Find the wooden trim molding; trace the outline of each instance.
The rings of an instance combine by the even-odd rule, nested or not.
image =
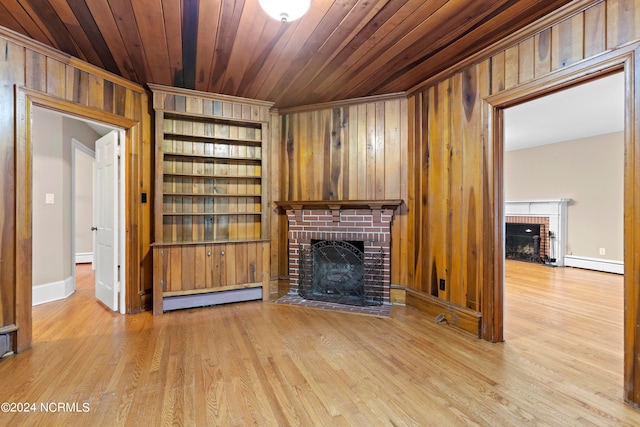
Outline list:
[[[454,326],[481,338],[481,331],[482,313],[451,303],[447,301],[407,287],[406,292],[406,305],[416,308],[422,312],[435,318],[443,315],[442,320],[446,320],[449,325]]]
[[[200,97],[200,98],[237,103],[242,103],[264,108],[271,108],[274,104],[273,102],[226,95],[189,89],[189,96]],[[185,89],[161,85],[155,84],[146,84],[153,92],[162,92],[166,94],[181,96],[185,96]],[[165,110],[156,107],[156,110]]]
[[[394,93],[349,99],[309,105],[299,106],[279,109],[278,112],[281,115],[293,114],[298,113],[308,112],[334,108],[339,108],[347,106],[369,103],[381,102],[402,99],[407,99],[407,94],[403,91]]]
[[[332,210],[351,209],[369,209],[373,210],[390,209],[395,209],[403,203],[402,199],[394,199],[392,200],[320,200],[298,201],[275,201],[274,203],[285,210],[316,209],[328,209]]]
[[[25,89],[15,86],[16,107],[15,122],[16,135],[15,154],[15,164],[16,186],[21,191],[16,191],[16,228],[15,232],[16,250],[15,254],[16,278],[16,325],[18,329],[16,333],[16,351],[20,352],[31,347],[32,339],[32,233],[32,153],[30,117],[32,113],[33,103]]]

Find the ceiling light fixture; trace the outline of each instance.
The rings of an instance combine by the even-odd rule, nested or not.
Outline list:
[[[259,0],[259,4],[268,15],[277,20],[284,22],[291,22],[303,16],[309,9],[311,0]]]

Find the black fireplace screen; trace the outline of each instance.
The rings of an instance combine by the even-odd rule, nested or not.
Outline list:
[[[382,250],[373,254],[364,253],[362,242],[333,241],[318,241],[311,243],[310,248],[300,252],[299,279],[299,295],[306,299],[360,306],[381,305],[383,301],[383,278],[382,271],[384,254]]]
[[[537,224],[506,223],[505,244],[505,255],[506,259],[510,259],[538,263],[543,262],[540,252],[540,238],[541,226]]]

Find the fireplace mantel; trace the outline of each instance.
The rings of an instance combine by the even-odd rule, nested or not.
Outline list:
[[[316,209],[342,210],[343,209],[369,209],[373,210],[390,209],[395,209],[404,202],[400,199],[392,199],[390,200],[318,200],[284,201],[276,201],[275,204],[285,210]]]

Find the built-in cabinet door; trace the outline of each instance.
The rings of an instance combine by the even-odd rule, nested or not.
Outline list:
[[[269,262],[269,242],[255,241],[218,244],[195,244],[154,246],[154,314],[162,314],[162,297],[173,296],[259,286],[263,286],[266,296],[268,292],[268,274],[264,271]]]
[[[205,262],[206,281],[208,289],[222,286],[223,281],[222,278],[224,276],[225,266],[223,262],[223,258],[225,253],[224,250],[225,245],[207,245],[207,256]]]

